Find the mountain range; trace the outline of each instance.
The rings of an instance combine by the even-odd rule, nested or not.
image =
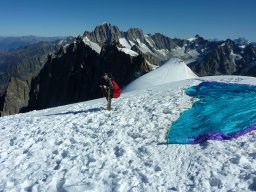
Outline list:
[[[60,48],[61,44],[72,41],[71,37],[64,39],[60,39],[52,41],[48,41],[52,38],[38,38],[33,36],[31,37],[22,38],[26,44],[32,43],[31,45],[21,46],[15,49],[8,50],[4,50],[0,51],[0,96],[5,91],[9,81],[11,77],[16,77],[22,80],[25,80],[31,77],[36,75],[41,69],[47,60],[48,53],[49,54],[57,52]],[[11,39],[16,39],[18,43],[20,38],[12,37]],[[9,38],[5,38],[6,42]],[[0,47],[2,43],[0,39]]]
[[[139,77],[161,66],[171,58],[178,58],[188,65],[194,73],[199,76],[224,75],[234,75],[256,76],[256,49],[254,45],[243,39],[218,41],[207,40],[198,35],[189,39],[183,39],[171,38],[159,33],[153,34],[144,34],[143,30],[136,28],[132,28],[125,32],[120,31],[118,27],[107,23],[97,26],[92,32],[86,31],[81,35],[74,39],[56,42],[52,44],[51,52],[47,51],[37,54],[36,58],[44,57],[46,59],[38,65],[37,70],[31,70],[28,72],[21,72],[21,74],[31,74],[23,78],[17,75],[8,75],[9,84],[5,86],[0,99],[0,107],[1,115],[5,115],[57,106],[101,97],[102,93],[99,89],[100,77],[103,72],[110,72],[122,88]],[[31,66],[35,66],[32,61],[33,57],[28,57],[24,63]],[[2,70],[2,76],[6,76],[6,71]],[[36,46],[36,44],[26,47],[34,49],[30,46]],[[26,64],[23,69],[27,70]]]
[[[0,50],[5,51],[12,50],[23,47],[38,43],[43,41],[44,42],[49,42],[58,40],[63,39],[65,39],[65,37],[41,37],[35,36],[29,35],[31,36],[16,36],[18,37],[12,36],[0,37]]]

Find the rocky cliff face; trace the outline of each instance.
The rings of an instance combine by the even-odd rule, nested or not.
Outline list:
[[[241,59],[239,64],[242,66],[239,71],[236,72],[236,74],[238,74],[248,76],[252,76],[256,77],[256,47],[255,47],[251,44],[250,44],[244,48],[242,52],[242,59]]]
[[[83,38],[86,38],[87,44],[95,43],[100,47],[105,44],[107,45],[114,44],[123,51],[128,50],[132,50],[139,54],[143,55],[146,58],[147,62],[153,65],[158,66],[164,62],[172,57],[177,57],[183,59],[189,59],[194,58],[200,53],[192,54],[188,53],[192,48],[199,47],[207,47],[208,41],[204,40],[199,36],[195,38],[195,41],[191,41],[178,39],[173,39],[163,35],[159,33],[153,35],[149,34],[144,34],[143,30],[136,28],[131,28],[124,32],[120,31],[117,27],[106,23],[96,27],[94,31],[90,32],[86,31],[83,35]],[[196,53],[199,49],[194,49]]]
[[[28,105],[29,97],[30,83],[30,79],[29,79],[25,81],[20,80],[17,78],[11,78],[9,84],[9,85],[5,93],[0,98],[0,116],[9,115],[15,114],[20,112],[22,108],[27,106]]]
[[[40,70],[44,64],[47,60],[47,55],[50,53],[57,52],[55,51],[59,50],[60,45],[56,42],[41,42],[36,44],[10,51],[4,53],[0,55],[0,80],[1,78],[0,87],[0,91],[1,95],[5,91],[10,78],[12,77],[16,77],[22,80],[24,80],[31,77],[36,75]]]
[[[255,61],[256,58],[255,53],[256,48],[249,44],[249,45],[244,48],[239,47],[233,40],[227,39],[226,41],[217,43],[212,47],[205,52],[197,61],[193,62],[188,65],[195,73],[200,76],[217,75],[252,75],[251,71],[255,67],[251,63]],[[250,66],[250,70],[248,70],[248,66]]]
[[[104,25],[97,26],[93,32],[92,33],[88,32],[86,32],[85,31],[84,36],[88,36],[92,41],[97,43],[100,44],[104,43],[107,44],[112,44],[116,42],[118,42],[119,37],[121,36],[121,32],[119,30],[116,26],[114,26],[107,24],[102,24]]]
[[[151,37],[153,41],[155,44],[156,48],[160,50],[163,49],[171,50],[179,46],[180,47],[185,46],[183,45],[187,43],[190,42],[186,40],[172,39],[163,35],[159,33],[157,33],[151,36]]]

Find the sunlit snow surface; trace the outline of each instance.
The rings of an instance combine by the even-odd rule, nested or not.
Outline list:
[[[150,88],[154,86],[165,84],[176,81],[180,81],[181,80],[194,78],[198,77],[194,73],[182,60],[175,58],[173,58],[168,61],[160,67],[140,77],[132,82],[127,86],[124,88],[124,92],[127,92],[135,90],[142,89]]]
[[[88,37],[84,37],[83,40],[84,43],[89,46],[95,51],[99,54],[100,54],[101,50],[101,48],[98,44],[91,41],[90,41]]]
[[[113,111],[107,112],[105,98],[88,102],[79,103],[60,107],[0,118],[0,191],[85,191],[176,191],[245,191],[256,190],[256,133],[252,132],[237,139],[226,141],[211,141],[198,145],[166,145],[166,132],[171,122],[175,122],[183,111],[191,107],[194,99],[188,96],[184,92],[188,87],[200,84],[202,80],[226,82],[244,84],[256,84],[256,78],[220,76],[222,77],[209,77],[197,80],[187,80],[123,94],[120,98],[113,100]]]
[[[236,84],[213,82],[202,82],[201,84],[187,88],[186,93],[190,96],[200,99],[193,106],[192,108],[184,112],[179,120],[171,126],[168,137],[170,143],[197,144],[209,140],[226,140],[236,138],[256,129],[256,104],[255,100],[256,96],[256,86]]]

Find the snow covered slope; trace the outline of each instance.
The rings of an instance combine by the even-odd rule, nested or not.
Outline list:
[[[102,99],[22,114],[0,118],[0,191],[101,191],[182,191],[256,191],[256,154],[255,150],[256,144],[256,131],[237,139],[229,141],[209,141],[200,145],[166,145],[165,137],[167,129],[179,116],[185,109],[191,107],[193,99],[184,94],[184,90],[189,86],[197,84],[204,80],[215,80],[225,82],[231,82],[256,84],[256,78],[227,76],[211,77],[176,82],[140,91],[130,92],[122,95],[119,99],[113,100],[113,111],[105,111],[106,100]]]
[[[182,80],[187,79],[195,78],[197,77],[183,61],[179,59],[175,58],[173,58],[157,69],[149,73],[142,76],[134,81],[124,88],[125,93],[126,92],[134,90],[144,89],[149,88],[154,86]]]

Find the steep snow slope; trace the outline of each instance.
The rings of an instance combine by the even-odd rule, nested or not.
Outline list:
[[[124,91],[127,92],[134,90],[145,89],[154,86],[182,80],[187,79],[195,78],[197,77],[183,61],[179,59],[173,58],[175,59],[171,59],[160,67],[149,73],[142,76],[134,81],[124,88]]]
[[[209,141],[200,145],[166,145],[165,133],[168,127],[179,117],[180,113],[191,106],[193,99],[184,94],[184,89],[191,85],[197,84],[204,80],[216,80],[224,82],[232,82],[256,84],[256,78],[220,76],[176,82],[140,91],[123,94],[120,98],[113,101],[113,110],[109,112],[105,110],[106,106],[106,100],[102,99],[22,114],[0,118],[0,191],[144,191],[245,191],[256,190],[256,154],[255,150],[256,144],[256,133],[252,132],[238,139],[229,141]]]
[[[88,37],[84,37],[83,40],[85,44],[89,46],[95,51],[99,54],[100,54],[101,50],[101,48],[98,44],[93,42],[88,39]]]

